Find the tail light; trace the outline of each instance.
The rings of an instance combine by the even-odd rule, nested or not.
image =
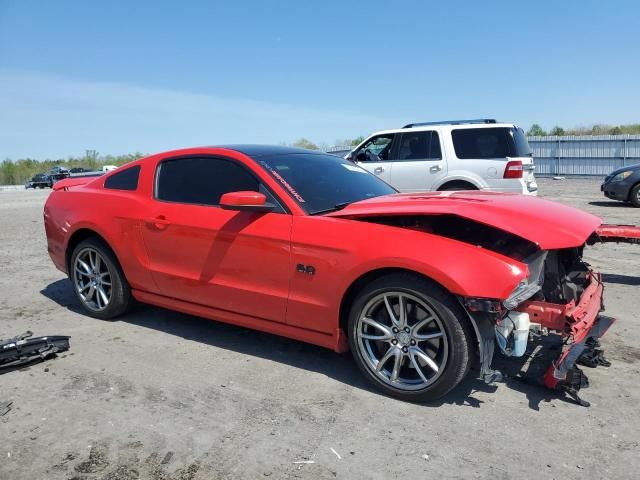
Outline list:
[[[516,179],[523,178],[523,166],[522,161],[518,160],[514,160],[508,162],[505,169],[503,179]]]

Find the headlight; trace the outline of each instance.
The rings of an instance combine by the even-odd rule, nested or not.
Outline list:
[[[544,263],[547,255],[547,251],[540,251],[525,260],[529,270],[529,277],[521,281],[516,287],[507,299],[503,301],[504,307],[509,310],[513,310],[522,302],[530,298],[542,288],[544,277]]]
[[[618,182],[623,180],[630,176],[633,172],[631,171],[625,171],[615,175],[612,179],[611,182]]]
[[[507,299],[503,303],[504,307],[509,310],[513,310],[521,303],[526,300],[530,298],[541,289],[541,285],[536,283],[530,284],[527,279],[523,279],[518,285]]]

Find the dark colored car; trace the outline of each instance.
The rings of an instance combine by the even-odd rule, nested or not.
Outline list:
[[[614,171],[607,176],[601,186],[601,190],[607,198],[631,203],[634,207],[640,207],[640,164],[627,166]]]
[[[82,173],[86,171],[83,167],[74,167],[70,169],[69,172],[73,174],[78,173]]]
[[[32,179],[25,184],[25,188],[51,188],[53,184],[51,177],[47,174],[41,173],[33,176]]]

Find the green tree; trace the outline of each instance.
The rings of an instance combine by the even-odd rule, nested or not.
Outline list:
[[[16,177],[15,166],[13,162],[9,159],[5,159],[2,163],[0,167],[0,184],[6,185],[10,185],[17,184]]]
[[[349,144],[354,147],[360,144],[366,138],[363,136],[359,136],[351,140]]]
[[[554,126],[552,130],[549,133],[549,135],[557,136],[561,136],[566,135],[565,131],[562,127],[558,126]]]
[[[301,138],[294,142],[293,145],[295,147],[313,150],[318,150],[318,146],[309,140],[305,138]]]
[[[544,136],[548,134],[542,129],[542,127],[538,124],[533,124],[527,132],[527,136]]]

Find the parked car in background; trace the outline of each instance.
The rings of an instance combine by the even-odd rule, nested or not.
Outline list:
[[[86,171],[83,167],[74,167],[69,170],[71,174],[80,173],[82,173]]]
[[[630,203],[636,207],[640,207],[640,164],[636,164],[618,169],[610,173],[604,180],[601,186],[601,190],[607,198]]]
[[[63,168],[55,167],[54,167],[49,175],[53,184],[63,179],[67,178],[71,175],[70,174],[69,170]]]
[[[53,184],[53,181],[50,175],[44,173],[40,173],[33,176],[31,180],[25,183],[25,188],[29,189],[30,188],[51,188]]]
[[[51,168],[51,174],[56,175],[62,175],[67,174],[69,173],[69,169],[66,168],[61,166],[55,166]]]
[[[479,119],[416,123],[409,124],[400,129],[382,131],[372,134],[345,157],[355,162],[402,192],[418,192],[432,190],[480,190],[537,195],[537,185],[534,175],[534,164],[532,153],[523,130],[511,123],[499,123],[492,119]]]

